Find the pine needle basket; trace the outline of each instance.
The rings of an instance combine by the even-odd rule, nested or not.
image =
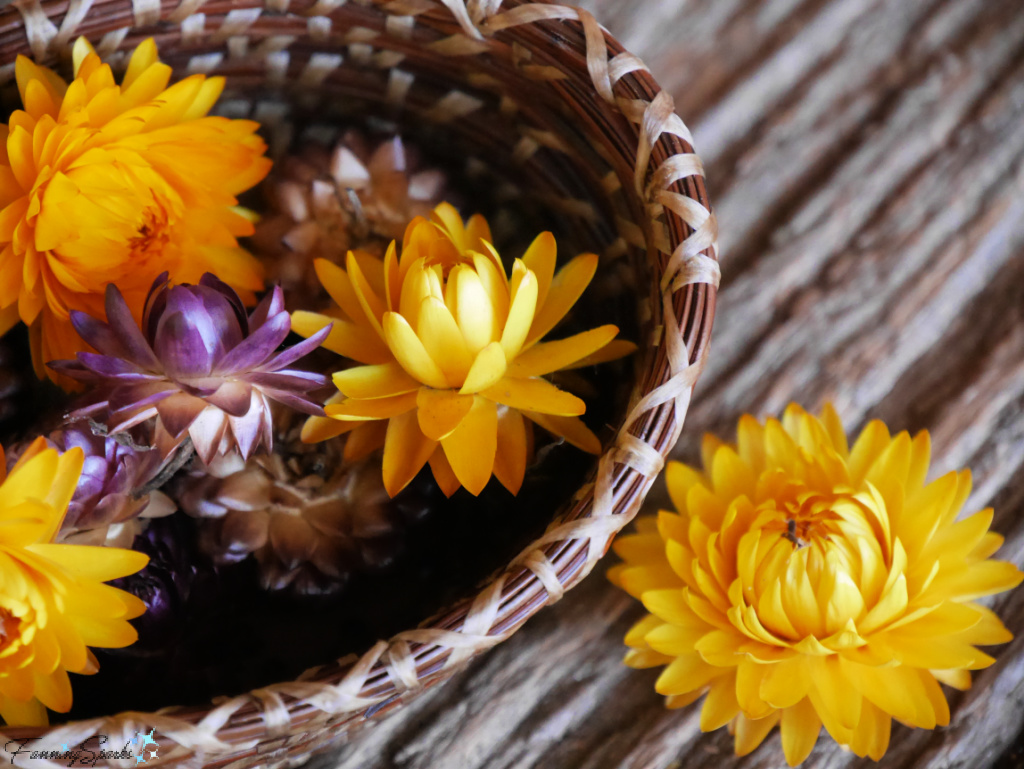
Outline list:
[[[18,53],[65,70],[74,39],[84,34],[116,71],[139,41],[154,36],[162,57],[179,76],[196,72],[226,75],[234,104],[287,139],[288,112],[253,94],[271,92],[315,106],[339,96],[357,97],[386,114],[404,113],[444,130],[479,153],[498,153],[520,167],[546,206],[605,242],[599,274],[611,264],[626,265],[635,277],[629,290],[638,292],[641,349],[628,411],[585,484],[544,533],[472,597],[364,652],[306,672],[298,681],[280,683],[202,707],[169,708],[158,713],[127,713],[58,725],[47,730],[5,729],[7,737],[46,736],[43,745],[75,744],[99,734],[118,746],[138,732],[154,729],[160,755],[147,766],[229,767],[296,766],[317,750],[344,739],[355,728],[452,675],[472,657],[509,637],[534,613],[580,581],[606,551],[613,536],[634,517],[677,437],[708,349],[718,281],[717,231],[691,135],[638,57],[627,52],[587,11],[539,0],[16,0],[0,10],[0,87],[10,90]],[[34,759],[32,769],[62,766],[44,759]],[[135,761],[112,760],[95,765],[129,766]]]

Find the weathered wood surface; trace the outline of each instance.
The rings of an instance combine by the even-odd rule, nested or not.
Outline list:
[[[713,349],[676,456],[692,460],[702,431],[730,434],[740,413],[774,414],[792,399],[812,408],[831,398],[851,429],[879,416],[895,429],[932,430],[937,472],[968,465],[977,479],[970,507],[995,506],[995,528],[1008,537],[1002,556],[1024,566],[1024,11],[1019,0],[590,0],[584,4],[655,72],[694,132],[720,222],[724,278]],[[620,665],[622,635],[641,612],[634,602],[607,584],[602,570],[458,677],[354,738],[341,752],[313,759],[316,769],[557,769],[745,767],[784,767],[777,735],[748,759],[735,760],[726,733],[699,734],[697,706],[669,713],[653,690],[656,671],[631,671]],[[1024,767],[1024,589],[994,602],[1018,640],[998,650],[998,665],[978,675],[972,692],[953,696],[951,727],[931,733],[897,727],[882,768]],[[870,766],[823,738],[805,767]],[[648,508],[655,509],[665,493],[658,487]]]

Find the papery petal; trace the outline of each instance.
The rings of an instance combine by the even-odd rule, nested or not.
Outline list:
[[[219,451],[224,437],[229,427],[228,416],[218,408],[211,406],[206,406],[189,426],[188,435],[201,461],[208,465],[213,461]]]
[[[394,396],[370,399],[347,399],[341,402],[325,406],[325,412],[328,416],[350,420],[388,419],[416,409],[417,395],[415,391]]]
[[[520,379],[505,377],[495,385],[482,391],[481,395],[494,401],[516,409],[558,416],[577,416],[583,414],[586,408],[585,403],[576,396],[560,390],[549,382],[540,378]]]
[[[207,396],[202,400],[219,408],[229,415],[238,417],[243,416],[248,412],[251,400],[252,386],[247,382],[240,380],[227,380],[212,394]],[[163,420],[166,427],[168,420]]]
[[[551,284],[548,296],[543,306],[539,308],[530,328],[526,343],[529,346],[544,336],[564,318],[575,304],[594,276],[598,263],[598,257],[593,254],[583,254],[575,258],[558,271]]]
[[[497,433],[498,429],[497,410],[494,402],[479,396],[459,396],[473,398],[472,407],[453,432],[441,440],[442,447],[455,475],[466,489],[474,495],[481,493],[492,475],[497,447]]]
[[[435,441],[440,441],[455,431],[473,408],[475,400],[473,395],[463,395],[453,390],[439,390],[423,387],[418,390],[416,401],[418,423],[424,435]]]
[[[549,232],[543,232],[535,238],[524,254],[522,260],[526,267],[536,275],[538,282],[537,308],[543,307],[554,275],[557,256],[557,248],[554,236]]]
[[[487,345],[499,340],[504,317],[499,319],[495,306],[495,300],[488,293],[480,276],[476,270],[465,267],[456,267],[449,278],[448,293],[457,297],[457,307],[456,318],[462,334],[471,353],[476,353]]]
[[[241,371],[254,369],[268,360],[287,337],[291,327],[291,320],[287,313],[281,312],[272,316],[245,339],[238,344],[213,365],[211,374],[228,375]],[[324,336],[321,331],[320,339]]]
[[[186,378],[210,374],[214,362],[213,349],[215,345],[213,338],[217,333],[215,328],[208,323],[197,324],[202,316],[202,309],[193,309],[189,311],[168,311],[160,320],[156,335],[154,347],[168,375],[175,378]]]
[[[81,352],[78,356],[79,363],[90,371],[101,377],[118,379],[122,381],[152,381],[160,379],[159,375],[151,373],[139,368],[134,362],[120,358],[86,352]]]
[[[805,760],[815,745],[821,728],[821,722],[809,700],[805,699],[796,705],[781,712],[781,722],[782,744],[787,763],[791,766],[796,766]]]
[[[510,376],[519,377],[532,377],[539,376],[570,367],[582,359],[607,346],[618,332],[617,326],[605,325],[561,340],[538,344],[523,352],[514,360],[510,367]]]
[[[250,328],[245,315],[241,300],[235,291],[210,273],[206,273],[201,279],[199,285],[188,289],[201,303],[212,324],[218,329],[217,345],[213,353],[218,359],[227,351],[236,347],[247,334],[251,334],[256,328]]]
[[[516,268],[520,270],[520,274],[513,272],[512,295],[508,316],[500,340],[507,360],[514,360],[525,342],[533,321],[536,308],[538,287],[536,276],[524,268],[521,262],[517,262]]]
[[[337,372],[333,376],[334,384],[343,395],[353,398],[376,398],[397,395],[417,390],[421,387],[420,382],[411,376],[396,362],[370,366],[357,366]]]
[[[460,482],[447,459],[442,448],[439,445],[433,452],[430,457],[429,462],[433,476],[439,487],[446,497],[451,497],[461,486]]]
[[[564,439],[572,445],[588,453],[598,455],[601,451],[601,442],[593,432],[577,417],[558,416],[544,413],[540,413],[523,409],[522,414],[546,430]]]
[[[467,394],[475,394],[498,384],[504,376],[507,370],[504,348],[499,342],[492,342],[478,352],[464,379],[460,392]]]
[[[398,313],[389,312],[384,315],[383,324],[384,335],[395,358],[408,374],[429,387],[437,389],[447,389],[451,386],[442,370],[432,358],[406,319]]]
[[[528,425],[520,412],[510,409],[498,409],[497,447],[494,465],[494,475],[505,488],[513,494],[517,494],[524,480],[529,451]]]
[[[283,289],[279,285],[275,285],[248,317],[248,333],[253,333],[270,320],[285,313],[285,305]],[[240,320],[245,319],[244,309],[240,301],[232,302],[240,316]],[[229,297],[235,292],[225,292]]]
[[[153,370],[158,370],[159,366],[151,347],[137,325],[122,295],[116,286],[112,283],[107,286],[105,296],[105,309],[109,331],[119,344],[119,348],[110,350],[109,354],[129,358],[143,367]],[[74,325],[84,339],[101,352],[105,352],[104,348],[95,343],[103,344],[108,340],[105,334],[96,333],[96,327],[82,319]],[[83,331],[93,331],[92,338],[87,338]]]
[[[156,404],[157,412],[160,416],[161,423],[171,436],[177,437],[187,430],[206,408],[216,408],[220,411],[218,407],[208,407],[205,400],[183,393],[178,392],[163,398]]]
[[[408,411],[389,420],[385,441],[383,463],[383,478],[385,487],[389,495],[393,497],[409,483],[426,463],[437,446],[437,442],[429,439],[420,430],[415,411]]]
[[[564,366],[562,370],[571,370],[595,365],[616,360],[634,354],[638,348],[635,343],[619,339],[615,339],[599,349],[595,352],[577,360],[571,364]]]
[[[331,326],[329,333],[322,343],[324,347],[338,354],[366,364],[378,364],[390,362],[394,357],[381,337],[371,328],[316,313],[304,311],[296,311],[292,316],[292,330],[303,336],[312,337],[322,332],[324,328]]]
[[[333,326],[326,326],[303,341],[286,348],[260,367],[266,371],[277,371],[291,365],[315,350],[328,336]]]
[[[460,329],[443,301],[431,295],[422,301],[418,315],[417,335],[431,359],[443,373],[446,380],[454,387],[460,387],[464,381],[473,361]]]
[[[72,310],[70,314],[70,319],[75,330],[84,341],[102,354],[119,357],[128,357],[129,355],[108,324],[94,318],[86,313]]]

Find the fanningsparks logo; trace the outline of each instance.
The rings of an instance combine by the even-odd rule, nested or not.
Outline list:
[[[77,745],[70,745],[63,743],[54,747],[45,746],[41,744],[45,738],[29,738],[18,740],[9,740],[4,746],[4,752],[10,757],[11,763],[26,766],[25,760],[42,759],[64,763],[68,768],[86,766],[95,766],[98,762],[108,760],[134,760],[136,766],[154,761],[157,757],[158,742],[153,737],[155,729],[148,732],[138,732],[118,750],[110,746],[111,739],[106,735],[96,735]]]

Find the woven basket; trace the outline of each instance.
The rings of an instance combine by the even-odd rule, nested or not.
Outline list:
[[[17,54],[65,67],[76,36],[86,35],[116,70],[125,63],[125,53],[146,37],[155,37],[163,59],[180,74],[203,72],[228,76],[228,102],[278,130],[278,140],[287,142],[289,102],[329,115],[332,104],[354,99],[385,116],[411,115],[481,156],[502,157],[520,169],[531,190],[574,229],[603,244],[601,270],[627,265],[638,288],[642,352],[628,413],[586,484],[539,537],[473,597],[363,653],[308,672],[297,681],[277,684],[204,707],[118,715],[61,725],[48,730],[8,729],[10,737],[45,735],[39,747],[77,744],[94,735],[105,735],[116,746],[139,731],[156,730],[160,765],[233,767],[297,765],[313,751],[343,739],[354,727],[402,703],[508,637],[542,606],[556,601],[589,572],[619,530],[633,518],[678,436],[708,346],[718,281],[716,227],[689,132],[638,57],[626,52],[585,10],[529,0],[16,0],[0,10],[0,87],[10,88]],[[15,762],[37,769],[60,764],[21,756]]]

